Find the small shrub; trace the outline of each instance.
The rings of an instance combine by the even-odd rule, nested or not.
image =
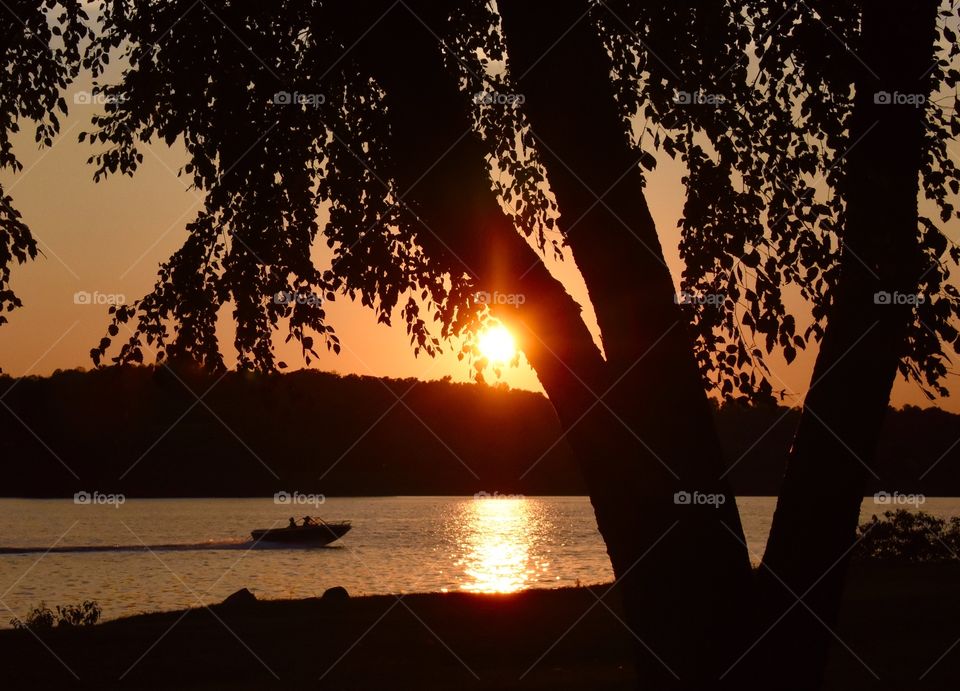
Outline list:
[[[14,618],[10,620],[11,625],[16,629],[29,629],[35,631],[44,631],[52,629],[55,623],[55,616],[52,610],[46,607],[45,603],[41,602],[39,606],[35,607],[24,619]]]
[[[868,559],[910,563],[960,560],[960,518],[954,517],[947,521],[923,512],[913,512],[901,509],[896,511],[886,511],[881,519],[875,515],[867,522],[858,527],[858,541],[852,556],[857,559]]]
[[[94,601],[87,600],[77,605],[73,605],[57,606],[58,622],[58,626],[63,627],[71,627],[90,626],[94,625],[99,621],[102,611],[98,603]]]
[[[68,628],[87,626],[92,626],[99,621],[102,611],[100,605],[95,601],[88,600],[79,604],[60,606],[56,606],[56,612],[48,608],[43,601],[36,607],[22,620],[14,617],[10,622],[14,629],[24,630],[28,629],[35,632],[48,631],[55,627]]]

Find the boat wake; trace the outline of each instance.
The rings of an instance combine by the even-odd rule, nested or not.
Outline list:
[[[143,544],[132,544],[122,545],[118,544],[60,546],[50,547],[0,547],[0,555],[29,554],[59,554],[82,553],[110,552],[189,551],[212,551],[249,549],[255,545],[252,540],[211,541],[194,543],[180,543],[147,545]]]
[[[69,554],[115,552],[117,553],[134,552],[218,551],[241,550],[260,550],[339,549],[339,546],[326,546],[270,543],[248,539],[238,539],[236,540],[144,545],[146,544],[82,545],[46,547],[31,546],[17,547],[0,547],[0,555],[53,554]]]

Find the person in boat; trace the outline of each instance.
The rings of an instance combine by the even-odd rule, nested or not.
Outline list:
[[[302,526],[305,527],[311,527],[315,525],[315,524],[313,520],[310,516],[304,516],[302,520]]]
[[[294,517],[290,517],[289,519],[289,523],[288,527],[290,528],[294,528],[298,527],[296,521]]]

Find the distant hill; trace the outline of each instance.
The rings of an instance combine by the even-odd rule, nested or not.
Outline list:
[[[879,480],[871,477],[866,491],[871,494],[880,490],[891,492],[922,493],[931,496],[960,496],[960,416],[935,408],[906,407],[899,409],[889,408],[881,433],[875,470]],[[729,475],[737,493],[768,495],[777,493],[785,468],[785,462],[800,415],[799,409],[781,408],[758,408],[729,404],[718,410],[718,426],[728,465],[734,465]]]
[[[78,491],[122,492],[132,496],[254,496],[280,491],[319,492],[329,496],[426,494],[469,495],[480,491],[531,494],[582,494],[586,492],[550,403],[540,394],[503,388],[435,381],[383,379],[307,371],[273,375],[230,372],[221,379],[196,372],[172,373],[165,368],[127,367],[90,371],[60,371],[50,377],[0,378],[0,456],[0,496],[69,496]],[[890,412],[884,429],[880,465],[881,490],[960,496],[960,417],[935,409],[909,408]],[[798,412],[787,408],[760,408],[726,405],[716,412],[735,490],[742,494],[776,494]]]
[[[238,496],[271,494],[280,490],[343,495],[386,494],[472,494],[478,491],[540,493],[583,491],[567,445],[563,443],[554,412],[542,395],[477,385],[337,375],[306,370],[274,375],[230,372],[220,380],[199,373],[173,375],[166,368],[128,367],[79,372],[60,372],[49,378],[0,379],[0,392],[14,385],[0,407],[0,495],[61,496],[83,489],[143,496]],[[523,482],[517,477],[542,457]]]

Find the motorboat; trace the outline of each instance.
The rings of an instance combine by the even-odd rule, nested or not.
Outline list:
[[[330,522],[317,518],[311,518],[310,522],[305,525],[288,526],[281,528],[258,529],[251,532],[253,540],[257,542],[323,546],[333,542],[348,532],[352,527],[350,521],[342,521]]]

